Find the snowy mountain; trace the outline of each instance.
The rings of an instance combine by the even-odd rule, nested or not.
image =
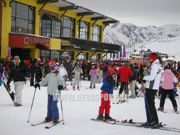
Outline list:
[[[171,24],[160,26],[162,27],[150,26],[142,27],[134,25],[135,24],[126,24],[116,23],[116,24],[108,26],[105,30],[105,42],[118,44],[123,43],[126,45],[130,45],[144,43],[146,42],[159,41],[166,39],[168,39],[180,36],[180,25],[175,24]]]
[[[127,56],[131,56],[131,54],[133,54],[135,50],[138,50],[139,51],[143,49],[145,50],[149,49],[157,52],[158,51],[162,50],[162,49],[166,44],[166,49],[168,44],[170,46],[171,46],[171,42],[174,46],[174,44],[179,44],[180,32],[180,25],[176,24],[172,24],[164,25],[159,27],[153,26],[149,26],[143,27],[137,26],[133,24],[127,24],[117,23],[107,27],[105,30],[105,42],[123,45],[127,46],[126,47]],[[166,51],[160,52],[169,54],[168,49]],[[153,43],[158,44],[155,46],[154,44],[153,48],[151,48]],[[177,55],[177,53],[175,54],[171,53],[173,52],[171,51],[170,55]],[[174,48],[172,45],[172,50]]]

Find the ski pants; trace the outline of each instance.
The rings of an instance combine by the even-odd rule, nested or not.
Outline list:
[[[135,96],[134,97],[136,96],[135,91],[136,80],[132,80],[130,83],[130,86],[131,96]]]
[[[99,108],[99,114],[104,114],[104,111],[106,115],[109,115],[110,113],[110,106],[111,108],[110,103],[110,95],[106,92],[102,91],[101,94],[101,104]]]
[[[162,89],[161,92],[160,107],[164,108],[165,101],[167,94],[169,97],[169,98],[171,101],[174,108],[177,108],[177,103],[175,99],[173,89],[172,90],[168,90]]]
[[[58,100],[53,97],[55,96],[51,95],[48,94],[48,99],[47,114],[47,118],[54,120],[52,121],[59,120],[59,114],[58,105],[57,107]]]
[[[16,103],[21,105],[22,103],[22,92],[24,84],[24,81],[17,81],[19,82],[14,82],[15,98],[15,101]]]
[[[155,97],[157,90],[147,89],[146,89],[144,97],[145,101],[145,106],[146,112],[147,122],[149,123],[153,123],[151,122],[155,123],[159,123],[159,121],[155,105]]]
[[[120,90],[119,91],[119,95],[122,94],[123,90],[126,92],[124,93],[128,95],[128,82],[121,82]]]
[[[97,80],[97,76],[95,75],[91,75],[90,86],[91,88],[95,88],[95,85]]]

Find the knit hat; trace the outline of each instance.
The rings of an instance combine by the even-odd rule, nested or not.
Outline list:
[[[52,64],[51,66],[50,64],[50,69],[52,73],[58,72],[59,70],[59,68],[57,64]]]
[[[158,59],[158,57],[156,53],[151,53],[147,56],[151,59],[151,62],[153,62]]]

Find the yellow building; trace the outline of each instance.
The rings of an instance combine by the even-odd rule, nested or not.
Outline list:
[[[10,56],[18,55],[24,59],[28,57],[36,58],[39,57],[44,56],[52,58],[53,57],[59,58],[69,56],[73,59],[78,57],[81,53],[86,59],[90,59],[94,54],[98,59],[102,58],[102,53],[112,52],[116,52],[120,50],[120,46],[103,42],[104,28],[111,23],[115,23],[119,21],[101,14],[90,10],[65,0],[0,0],[0,57],[3,58]]]

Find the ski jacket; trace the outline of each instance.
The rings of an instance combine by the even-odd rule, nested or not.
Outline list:
[[[14,82],[22,81],[26,81],[27,72],[27,68],[25,64],[23,63],[18,64],[20,65],[15,65],[13,62],[12,65],[10,67],[10,72],[7,83],[9,85],[12,79]]]
[[[143,76],[145,77],[142,79],[146,81],[145,86],[145,88],[149,89],[158,90],[160,86],[160,79],[162,71],[163,71],[160,63],[158,59],[154,61],[149,68],[148,71],[147,75]]]
[[[174,83],[177,83],[178,81],[178,80],[174,74],[170,69],[167,69],[162,73],[161,78],[161,85],[163,89],[168,90],[172,90],[174,87]]]
[[[131,69],[127,66],[123,66],[118,70],[117,75],[121,76],[120,77],[119,81],[122,82],[126,82],[126,84],[129,80],[131,76],[132,78],[133,74],[133,73]]]
[[[112,76],[107,76],[103,81],[103,86],[102,84],[101,90],[106,92],[110,94],[113,94],[114,86],[114,80]]]
[[[58,92],[58,86],[61,85],[64,87],[64,79],[59,74],[53,73],[49,73],[49,75],[48,73],[44,79],[43,77],[43,79],[40,83],[41,86],[47,86],[47,93],[50,95],[56,95]]]

